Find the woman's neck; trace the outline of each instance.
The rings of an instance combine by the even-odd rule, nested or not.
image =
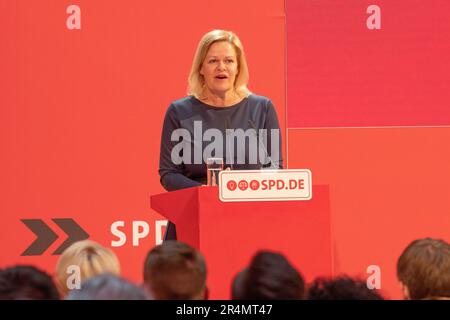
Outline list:
[[[203,102],[217,107],[225,107],[233,105],[241,101],[242,99],[234,90],[232,91],[228,91],[224,93],[214,93],[208,90],[206,92],[205,98],[202,99]]]

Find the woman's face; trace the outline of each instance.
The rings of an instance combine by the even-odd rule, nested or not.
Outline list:
[[[229,91],[234,89],[234,84],[236,76],[238,72],[238,66],[236,54],[236,51],[233,45],[225,41],[219,41],[212,44],[208,51],[204,61],[200,70],[200,74],[204,76],[206,86],[211,93],[216,94],[224,94]]]

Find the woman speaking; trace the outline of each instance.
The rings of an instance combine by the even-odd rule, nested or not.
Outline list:
[[[198,46],[188,80],[188,96],[171,103],[166,113],[162,131],[159,169],[160,181],[164,188],[169,191],[198,186],[205,184],[207,175],[206,159],[209,153],[213,157],[226,159],[224,165],[230,168],[241,170],[245,169],[282,168],[281,149],[281,138],[279,124],[274,106],[268,98],[251,93],[247,87],[249,77],[248,68],[242,44],[237,36],[232,31],[214,30],[204,35]],[[176,239],[175,226],[169,222],[164,239]]]

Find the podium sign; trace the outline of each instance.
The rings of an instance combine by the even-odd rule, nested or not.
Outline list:
[[[291,169],[281,170],[225,170],[219,173],[219,197],[222,202],[266,201],[289,201],[310,200],[312,197],[312,190],[311,171],[307,169]]]

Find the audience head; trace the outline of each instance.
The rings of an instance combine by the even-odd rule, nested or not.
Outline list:
[[[144,289],[137,286],[130,282],[111,274],[105,274],[93,277],[84,282],[79,290],[73,290],[67,295],[66,300],[148,300],[149,297]]]
[[[368,288],[366,282],[361,280],[356,280],[345,276],[334,279],[318,278],[309,286],[308,295],[308,300],[383,300],[383,297],[376,291]]]
[[[58,288],[63,296],[69,292],[67,281],[69,277],[74,273],[73,267],[75,266],[79,272],[81,283],[92,277],[103,274],[108,273],[119,275],[120,273],[120,266],[118,258],[113,251],[91,240],[82,240],[84,241],[75,242],[62,253],[57,263],[56,270],[56,276]]]
[[[144,265],[144,283],[151,294],[156,300],[194,300],[205,299],[207,294],[206,283],[206,264],[204,258],[200,252],[186,244],[173,240],[169,240],[153,248],[147,255]]]
[[[253,258],[248,267],[235,276],[232,286],[232,300],[292,300],[303,299],[305,286],[304,281],[301,275],[289,262],[284,256],[278,253],[266,251],[259,251]]]
[[[405,299],[429,299],[450,298],[450,246],[446,241],[428,238],[416,240],[409,244],[398,259],[397,266],[397,276],[402,285],[404,295]]]
[[[32,266],[16,266],[0,270],[0,300],[56,300],[60,298],[56,287],[52,280],[51,276],[44,272]]]
[[[144,300],[152,298],[160,300],[190,300],[207,298],[206,276],[207,272],[205,260],[200,252],[186,244],[176,241],[166,241],[161,245],[155,246],[147,255],[144,265],[144,289],[139,287],[119,277],[120,269],[119,261],[113,251],[89,239],[75,243],[65,250],[59,259],[56,268],[56,286],[48,274],[32,266],[16,266],[0,270],[0,299],[59,299],[58,291],[69,300]],[[397,276],[402,285],[405,299],[450,299],[450,245],[442,240],[426,238],[413,241],[407,246],[397,261]],[[303,299],[305,295],[305,284],[301,275],[282,254],[268,251],[258,251],[248,266],[236,275],[232,284],[232,300],[276,300]],[[306,297],[310,300],[380,300],[384,298],[375,290],[369,289],[365,281],[344,276],[333,279],[317,278],[310,286]],[[68,280],[73,273],[74,267],[78,272],[81,288],[68,293]]]

